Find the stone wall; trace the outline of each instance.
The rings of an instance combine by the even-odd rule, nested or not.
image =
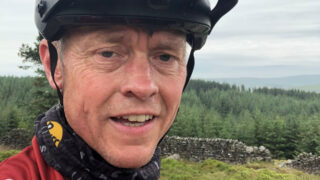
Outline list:
[[[320,174],[320,157],[312,154],[310,153],[301,153],[293,160],[288,160],[284,165],[284,166],[293,168],[310,173],[316,174]]]
[[[192,161],[201,161],[210,158],[226,162],[233,163],[238,163],[242,164],[251,161],[271,161],[271,155],[269,150],[262,146],[258,147],[251,146],[247,146],[243,143],[239,141],[235,140],[223,139],[215,138],[217,139],[199,138],[185,138],[174,136],[166,136],[160,145],[162,155],[167,156],[178,154],[181,158],[188,159]],[[27,132],[23,129],[14,129],[6,135],[0,139],[0,144],[3,144],[15,149],[21,149],[25,147],[30,144],[32,136]]]
[[[182,158],[188,159],[192,161],[201,161],[210,158],[230,163],[242,164],[250,161],[271,161],[271,155],[269,150],[262,146],[258,147],[248,146],[241,142],[236,140],[223,139],[193,138],[184,138],[175,136],[165,137],[160,145],[162,155],[166,156],[170,156],[174,154],[178,154]]]
[[[20,128],[15,128],[17,129],[13,129],[7,133],[7,134],[2,137],[0,137],[0,144],[7,146],[14,149],[22,149],[31,144],[32,134],[32,133]]]

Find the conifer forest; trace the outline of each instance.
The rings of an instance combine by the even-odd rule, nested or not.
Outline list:
[[[320,154],[320,94],[295,90],[288,90],[269,88],[265,88],[247,89],[243,86],[240,87],[232,85],[219,83],[212,81],[192,80],[189,84],[183,95],[179,112],[175,121],[168,134],[173,135],[187,137],[221,138],[236,139],[250,145],[262,145],[269,148],[275,158],[281,158],[285,159],[292,158],[301,152],[311,152],[314,154]],[[56,92],[50,88],[48,82],[42,77],[0,77],[0,137],[3,136],[12,129],[17,128],[23,128],[32,134],[33,132],[33,123],[36,117],[58,102]]]

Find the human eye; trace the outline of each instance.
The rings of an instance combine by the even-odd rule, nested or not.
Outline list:
[[[166,62],[171,61],[169,60],[173,59],[172,55],[168,54],[160,54],[159,57],[160,60]]]
[[[156,69],[162,73],[168,74],[172,74],[176,72],[177,72],[178,68],[180,64],[180,58],[175,53],[169,52],[161,52],[157,53],[154,53],[154,56],[152,56],[152,60],[151,61],[153,65]]]
[[[121,48],[115,47],[105,47],[107,48],[103,48],[96,50],[95,55],[95,62],[100,65],[117,66],[123,62],[127,59],[127,54]]]
[[[112,51],[103,51],[99,54],[103,57],[106,58],[110,58],[116,55],[116,53]]]
[[[177,60],[178,58],[172,54],[168,53],[158,53],[160,54],[156,55],[156,59],[160,60],[162,63],[168,63],[174,61],[172,60]]]

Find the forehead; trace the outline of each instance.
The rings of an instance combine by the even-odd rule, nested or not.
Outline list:
[[[144,26],[137,26],[117,25],[108,26],[93,26],[77,27],[73,27],[68,30],[63,37],[63,39],[67,39],[76,36],[77,38],[82,37],[91,36],[92,39],[94,37],[99,39],[104,36],[111,36],[115,37],[118,36],[122,36],[124,37],[130,35],[129,31],[130,32],[143,32],[147,33],[151,37],[157,36],[161,36],[161,38],[170,39],[182,39],[186,40],[186,35],[184,32],[177,29],[155,28]]]

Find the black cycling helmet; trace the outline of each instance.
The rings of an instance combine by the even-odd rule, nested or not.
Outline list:
[[[68,28],[74,26],[82,26],[114,24],[118,23],[123,24],[139,24],[153,28],[161,27],[170,29],[170,28],[182,30],[186,33],[188,42],[192,48],[187,67],[187,74],[186,85],[192,74],[194,63],[194,51],[200,49],[205,44],[206,40],[212,29],[219,19],[235,6],[238,0],[218,0],[216,7],[211,11],[209,0],[36,0],[35,21],[40,34],[49,41],[49,48],[51,60],[51,71],[53,79],[57,58],[56,51],[51,42],[60,39]],[[60,103],[62,104],[62,96],[59,90]]]

